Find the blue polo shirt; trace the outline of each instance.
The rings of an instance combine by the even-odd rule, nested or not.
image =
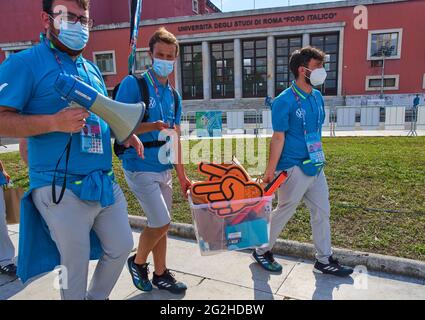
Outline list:
[[[2,172],[0,172],[0,187],[5,186],[3,185],[7,185],[7,181],[5,176],[4,176]]]
[[[65,53],[58,50],[42,35],[40,44],[22,52],[10,56],[0,67],[0,86],[4,86],[0,93],[0,106],[9,107],[17,110],[22,115],[45,115],[54,114],[67,107],[68,103],[61,98],[54,88],[55,81],[59,74],[64,71],[71,75],[77,75],[93,87],[100,93],[107,95],[106,87],[99,69],[94,64],[80,56],[74,61]],[[31,188],[40,187],[51,183],[51,176],[55,169],[57,162],[66,146],[70,135],[66,133],[54,132],[28,138],[28,157]],[[68,170],[68,174],[83,177],[97,171],[110,171],[112,167],[112,156],[109,127],[104,121],[100,120],[104,153],[100,155],[81,152],[80,133],[73,134]],[[59,173],[63,173],[65,169],[65,158],[64,156],[58,168]]]
[[[176,114],[174,114],[176,109],[174,97],[172,89],[169,85],[163,85],[157,80],[152,71],[149,71],[150,77],[147,72],[143,76],[147,82],[150,96],[150,103],[148,107],[148,122],[153,122],[161,120],[167,123],[167,118],[174,118],[174,125],[180,125],[182,108],[181,99],[179,95],[179,103]],[[123,168],[128,171],[133,172],[162,172],[173,168],[172,164],[162,164],[159,158],[160,148],[145,148],[144,153],[145,159],[139,158],[133,148],[125,150],[124,155],[120,157],[123,162]],[[122,82],[117,93],[116,100],[125,103],[138,103],[143,101],[138,83],[136,78],[132,76],[127,76]],[[141,142],[159,141],[159,131],[153,131],[139,135]]]
[[[285,89],[274,101],[272,107],[272,125],[275,132],[285,132],[285,141],[284,148],[277,166],[277,170],[286,170],[294,166],[300,165],[304,161],[309,159],[309,155],[306,143],[303,122],[302,113],[305,113],[306,129],[308,134],[319,130],[321,136],[322,131],[321,128],[324,122],[325,116],[324,101],[320,91],[315,89],[309,94],[301,90],[293,81],[293,85],[298,95],[303,111],[300,109],[295,96],[291,88]]]

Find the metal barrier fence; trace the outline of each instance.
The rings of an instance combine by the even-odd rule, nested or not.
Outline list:
[[[325,107],[326,115],[325,121],[323,127],[323,131],[330,132],[330,136],[335,136],[338,131],[350,131],[357,132],[369,130],[398,131],[409,130],[408,136],[417,136],[417,130],[425,130],[425,105],[417,108],[402,106],[389,106],[385,107],[375,106],[338,106],[334,107]],[[222,135],[239,133],[270,134],[272,133],[271,109],[248,109],[246,110],[240,109],[234,110],[222,110]],[[182,114],[183,135],[187,136],[196,129],[196,113],[199,111],[190,111]]]
[[[338,106],[334,107],[325,107],[326,115],[325,121],[323,127],[323,131],[330,132],[330,136],[335,136],[338,131],[349,131],[358,132],[366,130],[387,130],[400,131],[409,130],[408,136],[417,136],[417,130],[425,130],[425,105],[415,108],[403,106],[389,106],[385,107],[373,106]],[[268,107],[268,109],[240,109],[222,110],[222,135],[252,133],[256,135],[261,134],[270,134],[273,132],[272,128],[271,111]],[[196,113],[200,111],[190,111],[182,114],[182,133],[183,137],[189,137],[191,133],[196,130]],[[0,137],[0,145],[14,142],[17,143],[18,139],[5,139]]]

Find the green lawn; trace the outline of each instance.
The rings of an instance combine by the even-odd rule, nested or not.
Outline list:
[[[331,220],[333,245],[337,247],[366,251],[415,259],[425,261],[425,137],[418,138],[327,138],[323,140],[328,162],[326,170],[330,191],[332,210]],[[311,231],[308,213],[303,204],[280,237],[281,238],[311,243]],[[173,208],[174,221],[179,222],[192,223],[188,204],[180,194],[179,183],[175,181],[174,201]],[[25,166],[19,161],[17,153],[0,155],[9,171],[15,179],[24,178],[19,184],[27,186]],[[142,213],[139,205],[126,186],[118,160],[113,160],[118,181],[126,193],[129,204],[129,213],[136,215]],[[202,178],[196,171],[196,164],[187,165],[187,171],[190,178],[196,180]]]

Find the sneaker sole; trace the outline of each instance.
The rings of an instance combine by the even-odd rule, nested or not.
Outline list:
[[[345,274],[340,274],[328,273],[322,272],[322,271],[315,268],[313,268],[313,272],[319,274],[325,274],[334,276],[339,277],[346,277],[350,276],[353,272],[352,272]]]
[[[181,290],[178,291],[165,288],[157,286],[157,285],[153,283],[153,287],[154,286],[159,290],[165,290],[173,294],[181,294],[185,293],[187,289]]]

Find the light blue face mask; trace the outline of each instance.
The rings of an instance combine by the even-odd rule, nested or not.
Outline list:
[[[155,58],[154,57],[153,69],[156,74],[161,77],[165,78],[167,77],[173,72],[174,68],[174,62],[176,61],[163,60]]]
[[[59,34],[58,39],[60,42],[68,48],[74,51],[80,51],[85,48],[89,39],[89,31],[88,27],[82,25],[80,21],[74,24],[62,21],[61,21]]]

